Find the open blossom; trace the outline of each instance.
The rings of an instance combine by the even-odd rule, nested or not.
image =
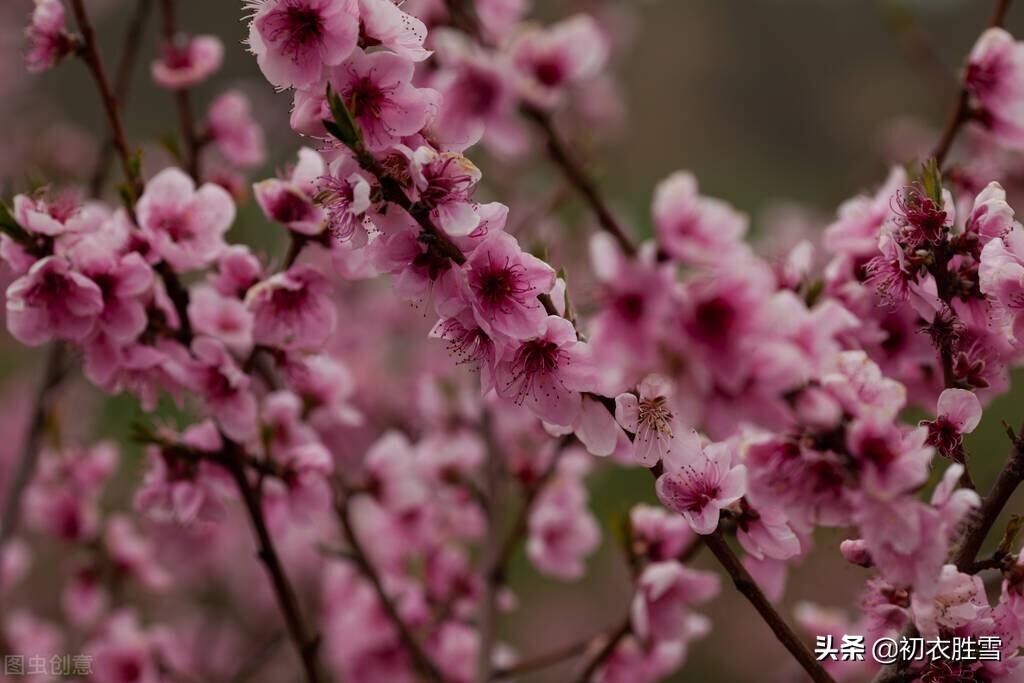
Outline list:
[[[299,264],[252,287],[246,295],[246,304],[253,313],[253,337],[256,343],[290,349],[316,349],[322,346],[333,331],[336,323],[336,308],[329,298],[330,285],[326,278],[313,266]]]
[[[452,152],[439,152],[424,145],[413,152],[410,162],[410,170],[418,201],[428,208],[435,224],[453,237],[463,237],[471,234],[480,225],[481,219],[476,206],[471,197],[482,175],[479,169],[465,156]]]
[[[222,500],[230,489],[227,473],[210,463],[193,460],[176,450],[152,446],[147,449],[148,467],[142,483],[135,494],[134,505],[136,509],[159,520],[172,520],[182,524],[190,524],[196,521],[211,521],[223,517]],[[215,453],[223,449],[223,441],[213,421],[205,420],[185,429],[180,438],[181,444],[200,453]]]
[[[555,482],[546,487],[530,511],[527,550],[528,558],[544,573],[565,580],[578,579],[584,571],[583,559],[595,550],[600,542],[600,531],[595,519],[587,508],[587,492],[577,472],[565,472],[565,467]]]
[[[1005,315],[1006,334],[1018,344],[1024,343],[1024,276],[1024,230],[1017,225],[1003,236],[989,241],[982,250],[979,271],[980,288],[982,292],[992,298]]]
[[[200,396],[227,436],[237,440],[243,441],[254,435],[257,424],[257,409],[256,400],[250,389],[251,379],[238,365],[220,341],[210,337],[199,337],[192,343],[192,351],[195,358],[182,368],[181,383],[191,387]]]
[[[158,683],[161,677],[154,655],[151,637],[141,629],[136,614],[128,611],[119,611],[110,617],[96,636],[86,644],[84,650],[92,660],[92,677],[111,683]]]
[[[623,393],[615,398],[615,416],[618,423],[625,429],[636,435],[633,443],[637,460],[643,465],[649,467],[662,460],[671,452],[676,430],[680,429],[670,402],[673,387],[663,378],[652,375],[645,378],[639,386],[639,395],[632,393]]]
[[[353,247],[364,246],[369,238],[366,227],[367,213],[371,206],[371,182],[354,161],[347,156],[343,156],[333,163],[329,174],[319,179],[318,184],[319,193],[317,197],[327,214],[327,224],[331,235],[335,240],[343,242],[350,241]]]
[[[691,543],[696,539],[685,519],[658,506],[639,504],[630,509],[630,529],[632,540],[641,544],[640,552],[655,561],[674,559]]]
[[[253,188],[254,195],[260,207],[268,218],[283,224],[294,232],[305,235],[316,235],[323,231],[326,226],[324,211],[314,203],[313,199],[317,192],[317,182],[324,175],[326,168],[322,155],[312,149],[304,147],[299,150],[297,164],[287,173],[287,177],[266,179],[255,184]]]
[[[356,45],[359,31],[359,12],[356,0],[252,0],[249,5],[254,9],[249,36],[249,45],[264,75],[270,83],[279,88],[311,86],[321,78],[324,67],[338,65],[351,54]]]
[[[728,253],[743,246],[741,240],[747,229],[748,218],[723,201],[699,195],[696,178],[691,173],[677,172],[659,184],[654,197],[653,212],[659,243],[670,256],[684,264],[702,264],[727,257]]]
[[[702,446],[699,435],[691,431],[680,436],[677,447],[664,460],[665,470],[656,483],[656,491],[663,504],[683,516],[697,533],[704,535],[712,533],[717,527],[721,510],[737,501],[744,494],[746,487],[746,466],[732,464],[732,454],[728,445],[719,443]]]
[[[257,166],[263,163],[266,156],[265,141],[262,127],[253,119],[250,102],[241,91],[229,90],[219,95],[211,104],[207,114],[207,126],[206,130],[211,142],[227,160],[236,165],[246,167]]]
[[[16,280],[8,287],[6,307],[8,331],[23,344],[37,346],[53,339],[82,340],[93,330],[99,315],[104,310],[103,293],[97,284],[82,274],[73,270],[66,259],[56,256],[49,256],[36,262],[26,274]]]
[[[965,231],[978,235],[983,245],[988,243],[991,239],[1003,237],[1012,230],[1015,224],[1015,213],[1006,200],[1006,191],[999,183],[992,181],[976,197],[971,211],[966,220]]]
[[[417,88],[411,83],[415,66],[410,60],[386,51],[366,53],[357,47],[351,57],[331,71],[329,81],[333,89],[339,94],[361,130],[364,142],[372,150],[383,150],[399,141],[403,137],[415,134],[423,128],[436,105],[437,93],[431,89]]]
[[[606,38],[592,17],[580,14],[568,18],[548,28],[529,31],[520,36],[511,47],[512,59],[516,69],[524,76],[524,95],[539,106],[552,107],[558,103],[564,88],[596,75],[604,65],[609,55],[609,46]]]
[[[62,59],[75,49],[75,42],[65,29],[65,15],[63,3],[59,0],[35,0],[35,5],[30,24],[25,31],[29,46],[26,56],[26,66],[30,72],[40,72],[53,67]]]
[[[649,564],[640,576],[631,609],[631,622],[636,635],[645,640],[671,640],[683,637],[687,634],[689,610],[692,606],[705,602],[715,596],[720,591],[720,581],[715,573],[693,570],[673,560]]]
[[[73,232],[82,227],[77,220],[84,208],[73,196],[66,194],[53,197],[45,194],[28,195],[20,194],[14,197],[13,202],[14,216],[20,226],[31,233],[55,237],[68,232]]]
[[[242,301],[236,298],[225,296],[209,285],[200,285],[191,290],[187,312],[194,332],[200,334],[218,338],[227,346],[238,353],[247,353],[252,345],[253,318],[252,314]]]
[[[409,60],[416,62],[426,60],[432,53],[423,47],[427,34],[427,28],[419,18],[401,10],[400,6],[389,0],[359,0],[359,10],[363,34],[381,46]]]
[[[454,31],[438,30],[433,37],[440,61],[446,66],[429,82],[441,95],[440,109],[432,127],[439,139],[459,150],[472,145],[486,135],[485,142],[500,152],[511,155],[522,150],[526,139],[517,120],[516,108],[518,101],[511,70],[506,62],[478,46],[460,33]]]
[[[981,403],[973,392],[961,389],[954,388],[944,390],[938,400],[936,420],[922,422],[928,429],[927,444],[935,446],[942,455],[959,460],[963,459],[962,448],[963,435],[973,432],[980,422],[982,415]]]
[[[1018,148],[1024,146],[1024,86],[1024,44],[1015,41],[1012,35],[1004,29],[996,27],[985,31],[974,46],[968,60],[965,78],[965,86],[982,108],[983,120],[994,132],[1002,142]]]
[[[136,207],[139,225],[154,250],[177,271],[186,271],[206,266],[217,259],[226,246],[223,237],[235,219],[235,206],[229,194],[219,186],[207,183],[197,189],[189,176],[174,167],[160,172],[149,181]]]
[[[579,342],[572,324],[560,316],[547,316],[545,327],[539,335],[507,350],[495,371],[495,387],[498,394],[528,408],[541,419],[556,425],[572,425],[582,410],[582,399],[579,392],[589,389],[595,381],[597,373],[584,343]]]
[[[537,297],[550,291],[555,283],[555,272],[549,265],[522,250],[513,236],[503,232],[493,232],[470,254],[464,269],[464,288],[475,318],[480,327],[490,335],[500,335],[513,339],[526,339],[537,335],[544,326],[547,314]]]
[[[223,61],[224,46],[218,37],[210,35],[201,35],[165,44],[162,51],[161,58],[153,62],[151,68],[153,79],[159,85],[170,90],[178,90],[192,87],[204,81],[220,68]]]
[[[75,243],[67,252],[75,267],[99,287],[102,295],[103,308],[98,317],[96,329],[117,342],[134,341],[147,326],[146,306],[154,280],[153,270],[137,251],[120,254],[111,250],[103,239],[90,239],[91,235]]]

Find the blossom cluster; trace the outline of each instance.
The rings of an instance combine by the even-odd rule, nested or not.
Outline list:
[[[260,212],[289,240],[289,254],[277,263],[225,239],[237,218],[241,172],[263,163],[266,145],[247,98],[236,90],[217,95],[199,128],[185,126],[184,170],[171,165],[143,180],[137,163],[125,157],[124,206],[48,189],[16,195],[0,217],[0,255],[15,278],[6,293],[7,328],[23,345],[66,344],[81,352],[84,376],[104,392],[131,394],[147,412],[172,399],[186,416],[182,423],[139,426],[147,464],[132,499],[142,521],[101,510],[99,494],[116,469],[116,451],[107,445],[45,452],[22,505],[30,531],[80,548],[86,560],[64,581],[63,620],[85,634],[103,683],[174,680],[174,676],[234,675],[183,644],[194,623],[146,625],[120,595],[126,579],[153,593],[190,589],[212,578],[233,584],[239,531],[249,523],[274,586],[238,611],[265,609],[276,598],[311,683],[320,661],[342,680],[472,682],[529,662],[494,637],[494,619],[519,603],[510,583],[498,478],[523,495],[513,535],[538,573],[566,581],[579,579],[603,538],[586,483],[594,468],[649,469],[659,506],[635,505],[623,523],[631,598],[624,626],[613,633],[586,675],[602,683],[658,681],[683,665],[692,644],[712,628],[698,608],[721,591],[719,575],[686,564],[703,545],[734,558],[724,535],[733,536],[742,556],[729,573],[765,604],[782,600],[789,568],[812,553],[820,528],[842,528],[844,560],[870,570],[857,619],[816,605],[802,604],[796,618],[809,635],[864,633],[869,643],[912,628],[925,637],[1000,637],[1002,660],[910,664],[919,680],[1015,681],[1024,662],[1024,564],[1008,545],[992,563],[1002,590],[991,602],[972,556],[957,557],[985,502],[972,482],[967,443],[989,402],[1009,388],[1009,371],[1024,361],[1024,232],[999,181],[1008,170],[983,155],[944,178],[938,161],[893,170],[879,190],[844,202],[818,245],[810,236],[771,258],[747,241],[748,217],[725,201],[703,194],[691,173],[675,172],[655,187],[650,212],[651,238],[637,245],[606,218],[588,245],[595,294],[589,302],[542,251],[523,248],[506,204],[476,198],[484,174],[469,156],[478,143],[503,160],[527,154],[542,135],[558,151],[558,119],[584,89],[600,89],[614,45],[605,25],[582,13],[543,27],[527,22],[525,3],[362,0],[250,0],[247,44],[269,85],[292,96],[290,126],[304,141],[294,163],[251,187]],[[998,146],[1019,146],[1024,123],[1024,46],[1001,28],[984,32],[964,69],[964,116]],[[426,386],[379,390],[387,371],[363,345],[392,343],[409,323],[367,280],[386,275],[396,298],[430,319],[429,336],[454,362],[423,359]],[[210,79],[224,60],[218,37],[174,35],[151,65],[152,80],[178,98]],[[49,68],[90,45],[67,28],[59,0],[38,0],[28,31],[30,70]],[[64,648],[59,629],[19,610],[0,624],[12,650],[34,654]],[[19,538],[0,549],[0,591],[23,580],[30,554]],[[871,663],[832,661],[821,670],[836,679],[864,674]],[[180,547],[154,551],[154,534],[183,529]],[[315,605],[317,637],[305,632],[299,603]],[[287,575],[316,587],[297,598]],[[904,419],[911,406],[929,415],[915,426]],[[346,296],[353,291],[370,301],[361,312]]]

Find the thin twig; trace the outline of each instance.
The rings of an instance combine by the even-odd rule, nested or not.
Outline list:
[[[974,117],[970,104],[970,95],[965,84],[962,86],[939,141],[931,154],[937,161],[941,168],[958,134],[964,125]],[[1002,26],[1009,8],[1010,0],[998,0],[986,28],[992,28]]]
[[[192,108],[190,91],[186,86],[175,89],[174,93],[183,140],[185,169],[194,180],[199,181],[200,177],[199,154],[201,147]],[[172,50],[177,49],[176,0],[161,0],[161,6],[163,22],[163,35],[165,43],[165,49]]]
[[[516,664],[494,670],[491,680],[497,680],[521,676],[539,670],[557,665],[569,659],[583,654],[595,641],[595,636],[567,645],[528,659],[523,660]]]
[[[340,480],[334,480],[335,498],[334,504],[336,515],[351,548],[351,556],[361,574],[370,582],[385,613],[411,657],[416,668],[425,678],[433,683],[444,683],[445,679],[439,668],[426,652],[402,617],[391,597],[387,592],[379,575],[372,563],[355,531],[350,515],[349,504],[351,497]]]
[[[627,617],[621,625],[615,628],[609,635],[607,641],[597,653],[589,660],[582,670],[580,675],[575,679],[576,683],[590,683],[591,679],[594,674],[607,659],[612,655],[619,644],[632,631],[631,620]]]
[[[579,192],[596,216],[602,229],[611,234],[625,254],[631,256],[635,254],[638,249],[615,217],[599,190],[596,183],[570,151],[568,144],[561,138],[550,115],[546,112],[530,104],[523,104],[521,108],[526,117],[537,125],[545,137],[549,155],[575,189]]]
[[[737,589],[748,599],[771,629],[777,638],[816,683],[834,683],[833,679],[803,642],[799,638],[759,588],[754,580],[730,547],[720,531],[716,531],[704,537],[704,543],[715,556],[729,575]]]
[[[315,683],[321,681],[316,662],[320,641],[319,636],[309,630],[303,617],[298,598],[281,562],[266,523],[259,493],[249,480],[247,462],[240,448],[229,441],[225,450],[236,457],[230,462],[229,470],[235,481],[240,493],[250,521],[258,548],[258,556],[264,565],[273,585],[275,595],[291,640],[300,657],[307,683]]]
[[[119,104],[103,65],[98,49],[95,32],[84,5],[84,0],[70,0],[82,38],[80,49],[80,54],[85,61],[97,86],[110,127],[114,146],[117,151],[125,178],[135,197],[141,192],[141,180],[132,161],[132,152],[128,145],[119,111]]]
[[[153,0],[137,0],[136,8],[125,34],[121,56],[118,63],[114,83],[114,96],[122,107],[126,106],[135,67],[137,63],[145,26],[153,4]],[[102,145],[98,162],[89,183],[90,195],[95,197],[100,195],[105,184],[115,144],[111,136]]]
[[[53,402],[55,390],[67,372],[65,343],[57,341],[52,343],[48,354],[40,383],[34,397],[30,420],[24,443],[5,495],[3,513],[0,519],[0,551],[16,533],[20,517],[21,505],[24,493],[32,479],[36,469],[42,436]]]

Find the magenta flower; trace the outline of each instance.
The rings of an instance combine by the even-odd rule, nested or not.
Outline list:
[[[172,90],[180,90],[194,86],[204,81],[220,68],[223,61],[224,47],[220,39],[212,35],[202,35],[184,39],[182,43],[174,42],[164,45],[161,58],[152,63],[151,71],[154,81],[162,87]]]
[[[708,264],[727,257],[728,253],[745,247],[742,239],[748,228],[748,218],[723,201],[699,195],[696,178],[691,173],[677,172],[659,184],[654,197],[653,212],[659,245],[673,258],[685,264]]]
[[[479,169],[468,159],[461,154],[450,152],[439,152],[425,145],[413,152],[410,169],[418,201],[429,209],[433,223],[453,237],[463,237],[471,234],[480,225],[481,219],[476,206],[471,197],[481,177]]]
[[[532,563],[543,573],[564,580],[580,578],[584,570],[583,559],[596,549],[600,541],[600,532],[596,522],[587,507],[587,489],[580,480],[581,474],[573,471],[564,465],[558,479],[546,488],[531,509],[528,524],[527,554]]]
[[[192,344],[193,359],[182,370],[181,383],[191,387],[203,401],[226,435],[235,440],[244,441],[255,435],[257,424],[257,402],[250,389],[251,379],[238,365],[220,341],[209,337],[199,337]]]
[[[116,613],[108,619],[99,633],[87,643],[84,651],[91,657],[93,677],[111,683],[158,683],[161,677],[157,663],[154,658],[153,645],[150,635],[141,630],[135,613],[125,610]]]
[[[26,274],[16,280],[8,287],[6,308],[8,329],[13,336],[24,344],[37,346],[53,339],[83,340],[93,329],[104,307],[103,292],[97,284],[84,275],[72,269],[67,260],[56,256],[49,256],[36,262]]]
[[[427,34],[426,25],[417,17],[402,11],[397,4],[389,0],[359,0],[359,11],[362,24],[362,34],[371,39],[381,46],[408,60],[416,62],[426,60],[432,53],[423,47]]]
[[[965,86],[982,107],[985,122],[1004,144],[1020,147],[1024,146],[1024,67],[1024,43],[1017,42],[1010,33],[1001,28],[989,28],[978,40],[969,56],[965,78]]]
[[[1000,238],[991,239],[982,250],[979,268],[979,282],[981,292],[990,297],[1001,311],[1005,320],[1005,335],[1019,345],[1024,342],[1024,280],[1024,230],[1016,226]]]
[[[226,296],[237,297],[243,297],[247,290],[263,277],[263,267],[258,258],[244,245],[231,245],[220,256],[217,263],[217,272],[209,276],[208,281],[217,291]]]
[[[526,138],[518,123],[516,108],[518,101],[511,70],[505,62],[483,50],[460,34],[439,32],[435,39],[439,57],[445,66],[430,83],[441,95],[441,106],[432,127],[439,139],[457,149],[463,149],[475,143],[487,133],[486,142],[501,152],[511,154],[521,149]]]
[[[644,378],[639,387],[639,395],[632,393],[622,393],[615,398],[615,417],[619,425],[636,436],[633,443],[636,460],[646,467],[652,466],[670,454],[675,440],[675,434],[679,427],[670,402],[672,391],[671,384],[665,379],[654,375]]]
[[[65,15],[63,3],[59,0],[35,0],[35,5],[30,23],[25,32],[29,45],[26,55],[26,67],[31,72],[41,72],[54,66],[75,49],[75,40],[65,31]]]
[[[359,14],[356,0],[250,0],[250,5],[254,10],[249,36],[249,46],[268,81],[278,88],[302,88],[310,86],[320,80],[325,67],[338,65],[350,55],[356,46],[359,30]]]
[[[319,178],[325,174],[325,165],[323,159],[319,153],[309,148],[304,147],[299,150],[299,161],[290,171],[284,179],[274,178],[261,181],[253,186],[254,196],[266,216],[270,219],[283,224],[296,233],[307,235],[315,235],[321,233],[326,226],[324,211],[313,202]]]
[[[360,128],[364,142],[372,150],[383,150],[393,145],[402,138],[419,132],[436,106],[437,93],[430,89],[416,87],[411,84],[415,68],[414,63],[396,54],[384,51],[367,53],[357,47],[350,58],[332,70],[329,79],[331,86],[341,97]]]
[[[524,95],[540,107],[552,107],[558,104],[565,88],[598,74],[608,59],[610,48],[606,37],[592,17],[580,14],[571,17],[543,30],[537,29],[525,33],[517,39],[511,47],[512,59],[516,68],[524,77]]]
[[[80,216],[83,208],[77,200],[68,194],[54,198],[38,194],[32,197],[22,194],[14,196],[13,202],[14,216],[20,226],[29,232],[54,237],[69,232],[73,232],[83,227],[76,218]]]
[[[676,558],[695,538],[694,533],[686,521],[681,516],[667,511],[662,507],[643,504],[638,504],[629,511],[630,531],[633,539],[641,544],[642,553],[654,561],[670,560]]]
[[[147,451],[148,467],[142,483],[135,493],[134,508],[161,521],[172,521],[186,525],[195,522],[211,522],[224,516],[223,500],[231,489],[232,483],[225,471],[210,463],[190,460],[173,449],[166,450],[151,446]],[[205,453],[215,453],[223,449],[223,441],[213,420],[207,420],[188,427],[179,438],[183,446]]]
[[[239,166],[246,167],[258,166],[263,163],[266,157],[266,150],[263,129],[253,118],[249,100],[241,91],[229,90],[218,96],[211,104],[207,114],[207,125],[206,132],[212,143],[228,161]]]
[[[314,350],[322,346],[333,331],[336,324],[336,309],[330,298],[330,283],[315,267],[300,264],[253,286],[246,295],[246,304],[253,314],[253,336],[256,343],[282,348]]]
[[[498,394],[528,408],[544,421],[557,425],[568,426],[573,424],[582,409],[580,392],[590,389],[596,381],[597,372],[584,344],[577,340],[575,329],[570,322],[558,316],[549,316],[539,335],[507,350],[495,371],[495,387]]]
[[[982,406],[976,394],[963,389],[951,388],[943,391],[938,400],[935,420],[921,422],[928,430],[927,444],[935,447],[944,456],[959,460],[963,458],[962,447],[963,435],[973,432],[980,422],[982,415]]]
[[[712,533],[717,527],[721,510],[739,500],[746,491],[746,466],[732,464],[732,454],[726,444],[719,443],[702,446],[699,436],[692,430],[679,436],[676,448],[664,460],[665,470],[656,483],[656,492],[662,503],[685,518],[696,533],[704,535]]]
[[[555,273],[551,267],[539,259],[521,250],[515,238],[505,232],[493,232],[469,256],[460,281],[478,324],[490,336],[500,335],[512,339],[525,339],[539,335],[549,317],[537,297],[550,291],[555,284]]]
[[[364,247],[368,240],[367,225],[368,221],[367,212],[371,207],[371,181],[349,156],[341,156],[332,166],[331,173],[319,179],[319,201],[326,211],[328,228],[332,237],[339,242],[349,242],[351,247]]]
[[[189,305],[187,310],[193,331],[198,334],[207,335],[221,340],[227,347],[240,354],[248,353],[252,346],[253,315],[242,301],[233,297],[225,296],[209,285],[200,285],[191,289]]]
[[[136,207],[139,226],[155,251],[178,272],[205,267],[217,259],[225,247],[223,236],[235,219],[235,206],[229,194],[219,186],[207,183],[197,189],[191,178],[177,168],[169,168],[162,171],[149,181]]]
[[[645,641],[674,640],[686,637],[688,629],[688,619],[691,607],[709,600],[720,592],[720,581],[715,573],[690,569],[675,561],[664,561],[650,564],[644,568],[637,585],[637,592],[632,601],[630,617],[633,628],[637,636]]]

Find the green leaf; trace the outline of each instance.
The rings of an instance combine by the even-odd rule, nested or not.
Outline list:
[[[18,223],[9,207],[4,202],[0,202],[0,232],[6,234],[20,244],[26,244],[32,240],[31,235]]]
[[[164,149],[179,163],[183,163],[183,156],[176,136],[172,133],[166,133],[158,139],[159,145]]]
[[[329,133],[350,148],[355,149],[361,145],[361,138],[359,129],[352,115],[339,95],[327,84],[326,97],[333,121],[324,120],[324,124]]]
[[[942,191],[942,175],[937,161],[934,157],[926,161],[922,166],[921,180],[923,188],[928,197],[934,201],[940,208],[943,204]]]

